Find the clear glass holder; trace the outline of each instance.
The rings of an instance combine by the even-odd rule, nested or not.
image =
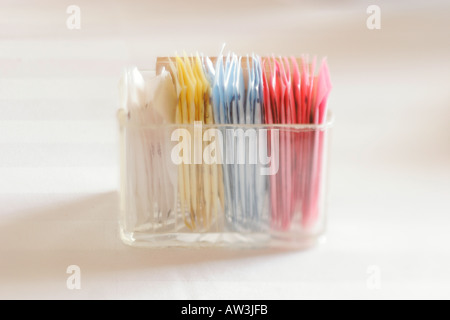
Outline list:
[[[130,120],[126,111],[122,109],[118,113],[120,148],[120,231],[122,240],[127,244],[140,247],[170,247],[174,246],[191,247],[216,246],[239,247],[285,247],[308,248],[323,238],[326,225],[326,201],[328,154],[328,144],[333,117],[329,111],[326,123],[321,125],[303,124],[243,124],[231,125],[195,123],[191,124],[173,124],[137,125]]]

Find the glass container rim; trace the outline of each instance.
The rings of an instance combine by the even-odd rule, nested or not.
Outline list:
[[[201,127],[204,129],[214,128],[215,129],[221,128],[240,129],[238,128],[245,129],[251,128],[258,129],[295,129],[324,130],[334,126],[334,113],[330,110],[328,110],[326,120],[323,124],[301,124],[297,123],[285,124],[270,124],[266,123],[256,124],[207,124],[201,121]],[[195,127],[195,123],[160,123],[140,125],[129,120],[126,109],[120,108],[117,112],[117,119],[121,128],[148,129],[163,129],[171,128],[175,129],[180,128],[191,128]]]

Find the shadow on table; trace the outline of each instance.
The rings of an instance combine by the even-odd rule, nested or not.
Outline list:
[[[116,192],[110,192],[81,198],[75,201],[67,202],[47,207],[38,208],[15,214],[14,218],[1,222],[0,227],[0,284],[5,283],[19,284],[48,279],[66,281],[68,276],[66,270],[69,265],[76,265],[80,267],[84,277],[94,276],[132,270],[141,270],[193,264],[200,264],[215,261],[238,259],[250,259],[257,256],[282,254],[290,251],[271,249],[241,249],[213,248],[189,249],[177,248],[155,249],[146,249],[134,248],[124,245],[119,238],[117,221],[118,211],[118,196]]]

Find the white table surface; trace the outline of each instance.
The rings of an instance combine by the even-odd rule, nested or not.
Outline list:
[[[59,1],[21,2],[5,0],[1,2],[0,19],[0,298],[220,298],[288,298],[450,298],[450,59],[450,5],[448,1],[404,1],[393,4],[388,1],[321,2],[265,1],[244,2],[240,1],[114,1]],[[334,88],[328,104],[337,115],[332,139],[328,242],[308,251],[185,249],[146,250],[127,247],[120,242],[117,231],[117,194],[118,168],[115,113],[118,106],[117,85],[122,67],[132,64],[151,69],[155,56],[197,50],[215,56],[224,42],[237,53],[282,54],[315,53],[328,56]],[[368,30],[366,9],[371,3],[381,6],[381,30]],[[68,30],[66,7],[76,3],[81,9],[81,30]],[[66,286],[68,265],[78,265],[81,269],[81,290],[69,290]],[[374,275],[371,270],[379,271],[380,289],[375,290],[367,284]]]

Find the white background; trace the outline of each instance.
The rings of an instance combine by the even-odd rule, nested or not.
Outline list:
[[[0,298],[347,298],[450,298],[450,104],[450,5],[448,1],[342,1],[252,1],[89,1],[24,1],[2,0],[0,14]],[[223,42],[237,53],[298,55],[308,53],[328,56],[334,88],[328,103],[337,116],[332,139],[328,243],[307,251],[183,249],[144,250],[127,247],[120,242],[117,232],[117,191],[118,171],[115,112],[118,106],[117,85],[123,66],[135,64],[142,68],[153,68],[155,56],[185,51],[217,55]],[[367,8],[371,3],[381,6],[381,31],[366,28]],[[73,3],[81,8],[81,30],[68,30],[66,8]],[[73,264],[81,267],[81,290],[68,290],[66,268]],[[371,265],[380,271],[381,290],[372,290],[367,285]]]

